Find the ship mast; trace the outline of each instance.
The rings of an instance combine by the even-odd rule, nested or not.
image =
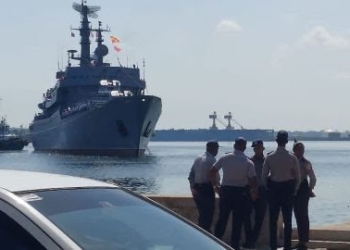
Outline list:
[[[75,30],[79,30],[80,32],[81,40],[80,42],[81,46],[81,50],[80,57],[72,57],[72,59],[80,60],[80,65],[83,66],[90,65],[91,60],[90,53],[90,35],[91,29],[89,26],[90,21],[89,23],[88,17],[95,18],[99,16],[95,13],[101,9],[101,7],[99,6],[87,6],[86,4],[86,0],[82,0],[81,4],[75,3],[73,3],[73,9],[80,13],[81,15],[81,27],[77,29],[72,29]]]
[[[226,130],[230,130],[234,129],[231,124],[232,117],[232,113],[230,111],[228,114],[224,116],[225,117],[223,118],[228,120],[228,125],[226,126]]]
[[[102,29],[102,23],[103,22],[99,21],[99,25],[98,29],[92,29],[90,30],[96,32],[96,37],[97,47],[94,52],[94,57],[96,58],[95,65],[103,65],[103,57],[107,55],[108,54],[108,50],[107,46],[103,44],[104,40],[102,34],[102,32],[107,32],[111,31],[107,28],[108,29]]]
[[[217,117],[216,111],[214,111],[213,114],[209,115],[209,118],[213,120],[213,123],[211,127],[210,128],[210,129],[215,130],[217,130],[218,129],[216,125],[216,121]]]

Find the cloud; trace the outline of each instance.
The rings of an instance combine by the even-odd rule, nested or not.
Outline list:
[[[274,52],[272,56],[271,65],[274,67],[281,67],[281,61],[286,58],[290,55],[299,50],[309,47],[319,46],[327,48],[340,49],[346,49],[350,48],[350,39],[346,37],[335,35],[328,31],[325,27],[321,26],[314,26],[311,30],[304,34],[301,38],[290,44],[282,44],[278,45]],[[338,74],[340,75],[334,76],[338,79],[344,79],[349,76],[342,74]]]
[[[227,33],[238,32],[242,31],[242,27],[236,22],[232,20],[221,20],[217,27],[217,31],[221,33]]]
[[[321,26],[317,26],[313,28],[310,31],[303,35],[301,39],[299,40],[299,44],[303,45],[314,46],[324,46],[336,48],[348,48],[350,45],[350,40],[344,37],[335,35],[332,35],[325,27]]]

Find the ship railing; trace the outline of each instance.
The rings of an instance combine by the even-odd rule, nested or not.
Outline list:
[[[98,95],[101,96],[111,96],[111,90],[105,89],[101,89],[99,90],[98,91]]]
[[[88,99],[87,101],[80,102],[70,106],[62,109],[61,112],[61,117],[64,118],[71,115],[75,114],[79,112],[88,111],[90,109],[91,103]]]
[[[2,134],[4,135],[0,135],[0,139],[3,140],[19,139],[20,139],[20,136],[15,134]]]
[[[52,115],[45,113],[38,113],[40,114],[35,114],[34,120],[39,120],[47,118],[48,118]]]
[[[135,91],[135,94],[133,91],[125,89],[126,90],[119,90],[115,89],[111,90],[107,89],[100,89],[98,92],[98,97],[118,98],[125,97],[129,97],[134,95],[138,95],[143,92],[140,91]]]

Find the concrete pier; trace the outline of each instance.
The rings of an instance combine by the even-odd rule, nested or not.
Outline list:
[[[310,249],[316,249],[321,250],[325,249],[332,250],[350,250],[350,222],[344,224],[315,228],[311,228],[310,233],[310,240],[309,245]],[[192,197],[180,196],[154,196],[148,195],[149,198],[161,204],[182,216],[196,224],[197,224],[198,212]],[[268,216],[268,212],[265,217],[265,218],[257,244],[258,249],[268,249],[267,247],[269,243]],[[230,244],[231,226],[231,218],[229,218],[225,234],[222,240]],[[283,243],[283,225],[282,220],[279,220],[278,233],[278,239],[281,244]],[[218,217],[218,197],[216,203],[216,211],[213,222],[212,232]],[[297,244],[297,230],[293,228],[293,242]],[[241,244],[244,242],[244,233],[242,232]]]

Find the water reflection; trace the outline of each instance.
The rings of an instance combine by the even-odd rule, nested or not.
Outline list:
[[[73,155],[54,153],[35,152],[29,148],[28,150],[9,152],[1,154],[0,168],[5,169],[36,171],[59,174],[63,174],[89,178],[111,182],[136,192],[145,194],[148,193],[155,193],[159,192],[158,178],[160,177],[159,170],[158,157],[151,155],[147,155],[143,157],[127,158],[123,158],[108,156],[93,156]]]
[[[132,191],[143,194],[151,194],[158,193],[159,191],[159,185],[157,184],[157,180],[154,178],[118,178],[120,179],[111,180],[113,179],[109,179],[103,180],[117,185],[118,185]]]

